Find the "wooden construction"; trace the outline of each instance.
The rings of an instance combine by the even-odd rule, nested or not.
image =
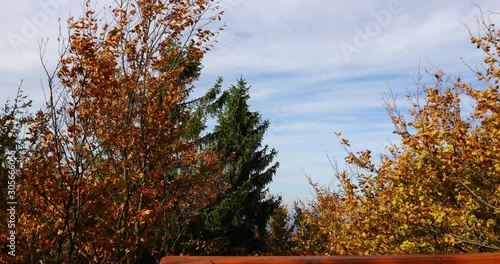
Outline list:
[[[444,255],[420,255],[362,256],[302,256],[294,257],[286,256],[262,257],[258,256],[254,257],[210,256],[199,257],[195,256],[174,256],[162,258],[160,264],[254,264],[252,263],[261,264],[418,264],[471,264],[475,263],[480,264],[500,264],[500,253],[486,253],[482,254],[466,254]]]

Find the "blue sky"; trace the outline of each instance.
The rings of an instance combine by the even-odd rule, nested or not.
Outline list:
[[[366,1],[304,0],[225,0],[223,4],[227,11],[222,21],[228,25],[219,36],[217,45],[205,56],[203,73],[196,85],[200,94],[213,84],[218,76],[224,77],[226,88],[242,75],[252,85],[250,102],[252,110],[258,110],[271,124],[264,143],[279,150],[280,169],[269,189],[274,193],[282,195],[288,205],[297,199],[311,198],[306,173],[315,181],[325,184],[332,182],[333,174],[327,155],[342,163],[345,154],[337,141],[334,132],[341,132],[358,149],[371,148],[374,152],[381,151],[389,140],[396,141],[390,120],[385,113],[382,94],[388,91],[388,82],[401,99],[408,89],[414,89],[413,79],[418,73],[418,68],[440,68],[451,75],[460,74],[471,76],[463,61],[472,66],[478,66],[484,56],[471,45],[465,24],[476,33],[478,10],[473,3],[480,6],[486,14],[488,10],[500,12],[500,2],[483,0],[469,1],[450,1],[382,0]],[[43,100],[42,86],[44,78],[39,57],[38,38],[50,37],[45,59],[53,66],[57,58],[58,17],[65,21],[70,13],[76,16],[81,12],[79,0],[21,0],[4,2],[0,11],[0,54],[0,103],[13,96],[22,78],[25,92],[39,105]],[[498,15],[491,18],[498,21]]]

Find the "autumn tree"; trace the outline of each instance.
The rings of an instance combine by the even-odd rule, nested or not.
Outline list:
[[[337,188],[317,187],[313,206],[299,206],[300,220],[304,224],[297,230],[297,239],[303,243],[295,251],[300,254],[383,254],[483,252],[500,250],[500,100],[498,83],[500,79],[500,33],[491,21],[480,20],[481,30],[479,36],[471,36],[472,43],[485,52],[484,68],[473,71],[479,81],[471,83],[464,81],[459,77],[450,77],[439,70],[429,72],[435,82],[427,86],[417,79],[418,92],[408,95],[410,105],[409,114],[405,115],[395,104],[392,96],[388,97],[386,108],[395,127],[394,133],[400,136],[400,143],[387,145],[386,152],[374,158],[369,150],[355,152],[351,150],[349,142],[338,134],[341,143],[347,151],[347,169],[341,169],[334,163],[335,175],[339,183]],[[474,109],[464,110],[470,103]]]
[[[269,121],[262,121],[260,113],[250,111],[248,103],[250,88],[242,77],[236,84],[232,86],[220,96],[221,101],[219,106],[223,106],[216,113],[216,124],[207,145],[211,149],[218,153],[222,153],[221,164],[223,168],[224,177],[221,182],[226,188],[217,193],[217,201],[205,211],[198,220],[198,225],[194,227],[195,236],[207,246],[202,254],[237,255],[244,255],[264,251],[267,222],[280,203],[280,197],[270,196],[266,186],[270,183],[277,170],[279,164],[273,161],[278,152],[263,144],[264,135],[269,125]]]
[[[294,203],[294,225],[295,231],[292,238],[293,244],[291,251],[291,255],[310,255],[341,254],[343,252],[334,252],[333,250],[338,243],[348,242],[350,238],[345,238],[341,240],[335,240],[334,238],[339,238],[344,234],[340,233],[344,230],[343,224],[344,220],[343,217],[345,214],[341,206],[340,196],[327,187],[320,186],[314,183],[310,180],[310,184],[313,188],[316,194],[315,199],[306,204],[300,200]]]
[[[19,223],[19,263],[45,262],[58,263],[149,263],[172,251],[190,221],[215,198],[220,173],[215,164],[219,157],[211,150],[200,151],[198,143],[186,136],[192,124],[186,116],[191,110],[187,104],[190,84],[198,77],[200,61],[209,48],[216,32],[204,28],[208,22],[219,19],[221,15],[214,0],[185,1],[156,1],[122,0],[99,12],[92,9],[93,1],[84,1],[84,14],[80,19],[68,19],[69,36],[61,46],[61,58],[54,74],[47,70],[47,106],[38,112],[29,124],[28,150],[22,158],[20,198],[22,202]]]
[[[281,256],[290,255],[292,252],[292,248],[294,248],[294,241],[292,240],[294,232],[295,226],[293,223],[292,215],[290,215],[287,206],[282,203],[274,212],[271,216],[268,221],[268,233],[265,238],[266,248],[266,253],[272,255]]]

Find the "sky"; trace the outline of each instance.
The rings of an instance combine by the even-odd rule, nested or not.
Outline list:
[[[469,27],[472,33],[477,33],[478,5],[494,22],[500,20],[500,16],[491,14],[487,11],[500,12],[500,1],[478,0],[474,1],[360,0],[354,1],[320,0],[223,0],[225,30],[218,36],[216,46],[204,57],[202,75],[196,85],[198,93],[202,93],[214,84],[218,76],[223,76],[226,89],[242,75],[252,87],[249,102],[252,111],[259,111],[271,124],[263,142],[278,150],[279,171],[269,187],[271,192],[282,196],[285,203],[290,204],[299,199],[305,201],[312,198],[307,176],[321,184],[335,183],[330,160],[335,160],[342,166],[345,154],[334,133],[340,131],[355,149],[371,149],[374,153],[381,152],[389,142],[397,142],[391,122],[384,109],[383,94],[389,92],[389,85],[398,97],[397,102],[404,104],[405,93],[415,89],[414,79],[427,69],[441,69],[451,75],[460,74],[466,78],[472,76],[469,67],[479,67],[484,56],[470,42]],[[81,15],[81,0],[19,0],[4,2],[0,12],[0,103],[13,98],[22,79],[22,88],[37,107],[44,101],[43,87],[46,80],[41,64],[39,42],[43,38],[49,38],[44,59],[51,68],[57,61],[57,38],[60,18],[63,24],[70,15],[77,16]]]

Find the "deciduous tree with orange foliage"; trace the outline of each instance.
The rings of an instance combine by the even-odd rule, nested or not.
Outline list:
[[[431,74],[436,82],[430,87],[417,82],[420,91],[408,97],[411,107],[408,115],[403,115],[392,100],[387,100],[386,107],[401,141],[387,146],[387,151],[375,160],[369,150],[357,152],[350,151],[349,141],[338,135],[341,143],[347,151],[347,169],[341,169],[334,163],[335,175],[340,183],[337,189],[314,185],[317,197],[310,204],[297,206],[297,229],[295,254],[343,254],[347,255],[370,254],[450,253],[500,251],[500,96],[499,92],[500,68],[500,32],[492,22],[480,19],[480,35],[471,37],[471,42],[486,53],[484,68],[475,72],[478,80],[473,85],[458,78],[447,77],[442,71],[436,71]],[[472,102],[473,110],[464,111],[464,105],[468,106]]]
[[[100,11],[92,10],[93,1],[87,0],[84,4],[84,14],[80,19],[68,19],[69,38],[61,42],[61,55],[56,71],[48,73],[48,92],[46,108],[38,112],[29,122],[28,149],[21,158],[19,197],[17,262],[23,263],[150,263],[169,253],[176,245],[186,226],[215,197],[220,171],[217,167],[217,154],[209,150],[201,152],[197,143],[186,135],[191,128],[189,120],[188,87],[198,76],[200,62],[217,32],[206,29],[207,22],[220,19],[216,0],[165,1],[139,0],[114,1],[114,5]]]

